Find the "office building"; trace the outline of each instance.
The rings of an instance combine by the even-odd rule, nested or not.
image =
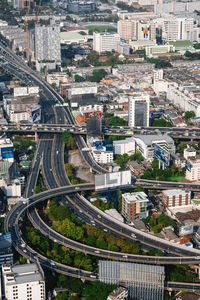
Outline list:
[[[165,277],[164,266],[158,266],[132,263],[109,261],[103,261],[99,260],[99,281],[109,284],[114,284],[119,285],[123,283],[128,289],[129,299],[138,299],[159,300],[164,299],[164,283]]]
[[[143,219],[141,218],[146,218],[148,215],[148,204],[150,203],[148,198],[146,194],[143,192],[134,192],[132,193],[128,193],[122,194],[122,214],[127,221],[130,222],[134,221],[136,218]]]
[[[100,53],[108,51],[112,52],[113,51],[117,51],[118,47],[118,45],[120,42],[120,35],[117,33],[110,33],[104,32],[106,33],[100,33],[94,32],[93,35],[93,50],[98,51],[96,52]]]
[[[154,145],[156,144],[163,148],[167,151],[172,154],[175,154],[175,146],[174,141],[170,136],[166,135],[136,135],[134,136],[135,144],[135,152],[138,151],[142,154],[145,160],[152,162],[154,158]]]
[[[70,1],[67,6],[68,11],[72,13],[84,13],[82,12],[88,13],[92,12],[96,10],[96,3],[91,1],[92,2],[86,1]]]
[[[0,237],[0,266],[2,266],[4,264],[13,264],[13,257],[12,246],[12,242],[11,233],[7,232],[9,233],[1,234]]]
[[[174,53],[175,51],[175,47],[172,45],[156,45],[152,46],[149,46],[145,47],[145,53],[147,57],[158,57],[162,55],[170,53]]]
[[[86,123],[87,135],[92,137],[96,137],[101,136],[102,132],[102,123],[101,118],[95,115],[87,119]]]
[[[6,264],[2,266],[2,270],[3,288],[5,295],[6,300],[14,300],[12,299],[19,300],[46,300],[45,291],[45,286],[44,275],[42,269],[36,264],[31,264],[11,266],[10,264]]]
[[[162,200],[164,204],[168,207],[172,207],[179,206],[187,205],[191,204],[191,192],[187,191],[180,190],[174,189],[170,190],[166,190],[162,191]]]
[[[57,65],[60,65],[61,61],[61,56],[60,35],[60,29],[59,25],[54,24],[47,26],[42,25],[44,26],[36,25],[35,28],[35,57],[37,62],[45,63],[46,62],[53,62]]]
[[[133,137],[129,137],[131,138],[127,138],[124,140],[113,141],[114,153],[116,155],[122,155],[126,153],[129,155],[131,155],[135,153],[135,141]]]
[[[185,175],[186,179],[190,181],[200,181],[200,159],[193,159],[195,160],[188,159],[187,162],[186,174]]]
[[[148,94],[136,94],[132,96],[134,97],[129,97],[128,106],[128,122],[130,127],[141,126],[149,127],[149,102],[150,102]]]

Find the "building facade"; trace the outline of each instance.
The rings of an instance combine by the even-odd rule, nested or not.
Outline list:
[[[33,299],[41,300],[46,300],[45,291],[45,284],[43,272],[39,268],[36,264],[32,264],[20,265],[13,266],[6,264],[2,266],[3,287],[6,300],[35,300]]]
[[[141,218],[146,218],[148,215],[148,206],[149,200],[147,196],[144,192],[135,192],[131,193],[128,193],[122,194],[122,214],[127,221],[130,222],[134,221],[136,218],[143,219]]]
[[[191,204],[191,192],[189,192],[181,190],[173,189],[175,190],[166,190],[162,192],[162,200],[164,204],[168,207],[172,207],[179,206],[187,205]]]
[[[148,127],[149,125],[149,107],[150,99],[148,94],[135,94],[134,96],[129,98],[128,105],[128,122],[130,127],[140,126],[144,126]]]
[[[186,174],[185,176],[187,180],[192,181],[200,181],[200,159],[190,160],[192,159],[188,160],[187,159],[187,164],[188,166],[186,170]]]
[[[120,35],[117,33],[100,33],[94,32],[93,35],[93,50],[97,51],[98,53],[102,53],[108,51],[112,52],[113,51],[117,51],[118,47],[118,45],[120,42]]]
[[[61,62],[61,56],[60,35],[60,29],[59,25],[58,25],[52,24],[54,25],[44,26],[36,25],[35,28],[35,55],[36,61],[41,62],[55,62],[56,64],[60,64]]]

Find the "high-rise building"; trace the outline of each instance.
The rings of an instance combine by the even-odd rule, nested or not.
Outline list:
[[[129,125],[130,127],[141,126],[149,126],[149,102],[150,102],[148,94],[142,94],[144,95],[139,94],[135,94],[134,96],[129,98],[128,105],[128,119]]]
[[[133,36],[134,38],[135,30],[135,23],[131,20],[119,20],[117,24],[117,27],[118,33],[122,39],[126,40],[127,41],[132,40]]]
[[[13,5],[15,9],[24,9],[29,8],[29,9],[34,7],[34,0],[13,0]]]
[[[120,35],[117,33],[110,33],[104,32],[106,33],[100,33],[94,32],[93,35],[93,50],[98,51],[96,52],[100,53],[108,51],[117,51],[118,47],[118,45],[120,42]]]
[[[154,21],[149,18],[142,19],[142,16],[141,19],[135,19],[137,20],[132,19],[126,20],[119,20],[118,23],[118,33],[122,39],[126,40],[127,41],[132,40],[132,39],[141,41],[144,40],[150,40],[155,41],[156,39],[156,27]]]
[[[53,24],[48,26],[44,26],[36,25],[35,28],[35,55],[36,61],[41,62],[55,62],[56,64],[60,64],[61,62],[61,56],[60,35],[60,29],[59,25]]]
[[[45,285],[44,276],[42,271],[37,264],[29,264],[12,266],[8,264],[2,266],[3,287],[6,300],[14,300],[12,299],[21,300],[32,300],[36,299],[38,300],[42,300],[46,299],[45,292]]]
[[[130,222],[134,221],[136,218],[143,219],[141,218],[146,218],[148,215],[148,206],[149,200],[147,196],[144,192],[135,192],[131,193],[128,193],[122,194],[122,214],[127,221]]]

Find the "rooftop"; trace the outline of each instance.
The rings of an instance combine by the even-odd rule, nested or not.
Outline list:
[[[164,189],[163,194],[167,196],[180,195],[186,195],[184,194],[189,193],[185,191],[180,189],[172,189],[170,190],[165,190]]]
[[[128,193],[122,194],[122,196],[126,201],[130,203],[131,202],[133,201],[138,202],[149,202],[149,200],[146,194],[147,193],[141,192],[135,192],[131,193]]]
[[[165,142],[170,143],[168,144],[173,144],[174,142],[172,138],[170,136],[166,135],[135,135],[135,138],[139,139],[144,142],[147,146],[151,146],[153,143],[157,143],[162,141]]]

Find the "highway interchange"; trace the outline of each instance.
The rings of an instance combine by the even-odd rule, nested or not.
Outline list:
[[[91,224],[95,221],[95,226],[113,233],[117,236],[122,236],[132,240],[137,240],[152,246],[183,256],[184,257],[145,257],[116,253],[95,248],[91,250],[90,254],[103,257],[128,261],[141,261],[147,263],[200,263],[200,251],[195,249],[190,250],[182,246],[173,245],[161,239],[155,240],[155,237],[140,232],[135,229],[131,229],[125,224],[119,224],[100,211],[95,208],[82,197],[76,193],[82,189],[93,189],[94,185],[87,184],[83,186],[71,186],[64,170],[63,157],[63,151],[64,149],[61,135],[49,134],[50,130],[44,130],[49,133],[42,133],[41,135],[32,165],[32,171],[28,180],[26,195],[29,199],[29,204],[18,204],[9,214],[7,220],[7,229],[12,232],[14,245],[19,252],[33,259],[37,255],[42,264],[61,272],[75,276],[83,278],[95,279],[97,275],[92,273],[62,265],[56,263],[44,258],[28,246],[25,250],[28,252],[24,252],[22,245],[23,240],[18,230],[18,222],[21,215],[24,211],[37,202],[58,195],[70,193],[70,197],[67,197],[67,204],[72,206],[75,211],[80,214],[82,219]],[[31,84],[39,85],[51,105],[45,108],[46,119],[53,125],[59,120],[63,123],[67,121],[72,124],[72,129],[75,124],[69,108],[62,105],[61,98],[43,79],[42,81],[39,75],[32,75],[33,71],[29,69],[26,65],[22,65],[22,73],[20,76],[17,71],[21,69],[21,62],[16,69],[16,62],[12,63],[12,58],[10,64],[6,64],[6,68],[10,67],[10,72],[15,70],[17,77],[26,82],[27,76],[32,78]],[[87,146],[83,138],[79,134],[75,138],[80,151],[89,166],[98,173],[104,173],[107,171],[96,163],[89,152],[81,151]],[[31,196],[35,187],[41,163],[43,176],[46,184],[51,190],[40,194]],[[53,239],[61,243],[66,242],[63,237],[57,233],[52,233],[49,229],[48,235]],[[33,223],[37,214],[34,209],[30,209],[29,215]],[[79,250],[89,254],[88,246],[84,245],[87,249],[81,249],[80,243],[78,243]],[[46,231],[46,227],[42,228],[45,222],[40,222],[40,229]],[[148,182],[144,184],[152,186],[157,183],[152,184]],[[38,226],[38,222],[35,222],[35,226]],[[13,57],[13,53],[8,54]],[[46,104],[45,96],[43,100]],[[135,237],[130,237],[132,233]],[[5,60],[9,60],[7,56]],[[196,184],[194,188],[198,188]]]

